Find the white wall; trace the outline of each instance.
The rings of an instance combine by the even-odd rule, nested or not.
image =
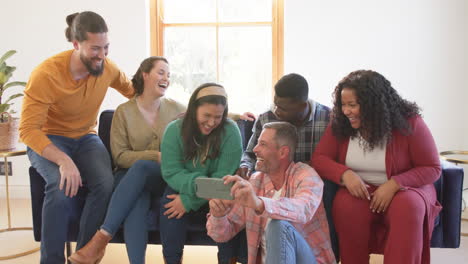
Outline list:
[[[75,1],[53,0],[32,1],[28,0],[17,0],[13,1],[2,1],[2,15],[0,15],[0,25],[2,25],[2,36],[0,40],[0,57],[6,50],[14,49],[19,52],[8,60],[8,64],[18,67],[13,76],[15,80],[27,81],[30,73],[39,63],[51,56],[64,50],[71,49],[72,45],[66,41],[64,31],[67,25],[64,18],[68,15],[75,12],[91,10],[102,15],[108,24],[110,45],[109,58],[116,62],[119,67],[130,76],[135,72],[140,62],[149,55],[147,20],[146,1],[142,0],[129,1],[125,0],[85,0]],[[29,179],[28,174],[29,160],[24,156],[8,159],[13,161],[13,172],[14,176],[10,178],[10,197],[29,197]],[[102,109],[114,108],[127,99],[111,89],[101,108]],[[4,184],[4,176],[0,176],[0,196],[5,197]],[[14,109],[20,110],[20,99]]]
[[[311,97],[328,105],[332,104],[331,94],[338,81],[352,71],[359,69],[374,69],[388,78],[403,97],[416,102],[422,107],[424,119],[430,128],[436,141],[439,150],[468,149],[468,109],[465,104],[468,97],[468,86],[465,80],[468,73],[468,2],[464,0],[451,0],[447,1],[435,0],[390,0],[384,1],[364,0],[342,1],[293,0],[285,2],[285,73],[296,72],[303,74],[310,81]]]
[[[285,0],[285,73],[297,72],[306,76],[311,88],[311,97],[331,106],[331,94],[338,81],[348,73],[357,69],[373,69],[385,75],[405,98],[416,101],[423,109],[424,117],[434,136],[440,151],[451,149],[468,149],[468,109],[465,102],[468,97],[468,88],[464,80],[468,73],[468,2],[464,0],[383,0],[379,1],[367,0],[328,1],[310,0]],[[102,15],[108,23],[111,44],[109,56],[129,75],[133,74],[141,60],[148,55],[147,11],[145,0],[126,1],[122,0],[83,0],[79,1],[47,0],[35,1],[25,0],[3,1],[0,22],[4,29],[0,43],[0,53],[12,48],[19,52],[9,60],[10,64],[19,66],[14,79],[26,80],[34,67],[49,56],[72,47],[64,38],[65,16],[75,11],[92,10]],[[27,197],[29,192],[27,168],[30,164],[25,156],[12,159],[15,174],[11,179],[11,196],[16,197]],[[114,108],[126,99],[115,93],[110,93],[101,109]],[[0,179],[0,196],[4,196],[3,185],[4,179],[3,175]]]

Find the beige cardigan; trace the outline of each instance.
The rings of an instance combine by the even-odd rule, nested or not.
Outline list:
[[[135,98],[131,99],[127,102],[120,105],[116,110],[113,117],[111,129],[110,142],[112,155],[115,165],[119,168],[129,168],[138,160],[150,160],[159,161],[157,153],[160,151],[160,144],[167,125],[178,117],[182,113],[186,112],[187,107],[171,99],[162,97],[161,100],[160,111],[154,126],[150,127],[139,110]]]

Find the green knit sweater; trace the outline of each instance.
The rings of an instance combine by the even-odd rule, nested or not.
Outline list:
[[[192,161],[184,162],[184,148],[181,133],[182,120],[180,119],[172,122],[168,125],[164,134],[161,146],[162,160],[161,165],[163,178],[170,187],[179,193],[183,204],[187,212],[197,210],[202,206],[207,203],[207,200],[197,197],[195,193],[195,179],[198,177],[212,177],[221,178],[225,176],[234,174],[239,166],[242,153],[241,137],[239,129],[235,122],[229,119],[225,124],[224,131],[220,147],[220,155],[215,159],[209,159],[202,165],[198,162],[194,164]]]

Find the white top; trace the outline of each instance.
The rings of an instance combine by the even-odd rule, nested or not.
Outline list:
[[[359,136],[354,138],[350,138],[349,144],[347,152],[345,164],[361,177],[362,180],[367,183],[373,185],[378,186],[386,182],[387,180],[385,161],[386,151],[386,144],[382,147],[375,147],[372,151],[364,150],[359,143]]]
[[[262,257],[262,263],[265,264],[266,264],[266,232],[269,222],[270,224],[271,218],[268,218],[265,226],[264,233],[263,231],[261,242],[260,240],[262,251],[261,249]],[[283,187],[279,190],[275,191],[271,199],[274,200],[278,200],[280,197]]]

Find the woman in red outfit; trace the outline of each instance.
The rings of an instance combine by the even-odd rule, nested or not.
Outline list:
[[[369,253],[384,254],[385,263],[430,263],[430,240],[435,219],[441,208],[436,199],[436,194],[433,184],[440,176],[440,165],[437,150],[432,135],[420,115],[420,109],[416,104],[401,98],[385,77],[374,71],[361,70],[350,73],[338,84],[334,92],[334,105],[332,113],[332,120],[313,155],[312,164],[321,176],[341,185],[333,202],[333,218],[338,237],[342,264],[369,263]]]

